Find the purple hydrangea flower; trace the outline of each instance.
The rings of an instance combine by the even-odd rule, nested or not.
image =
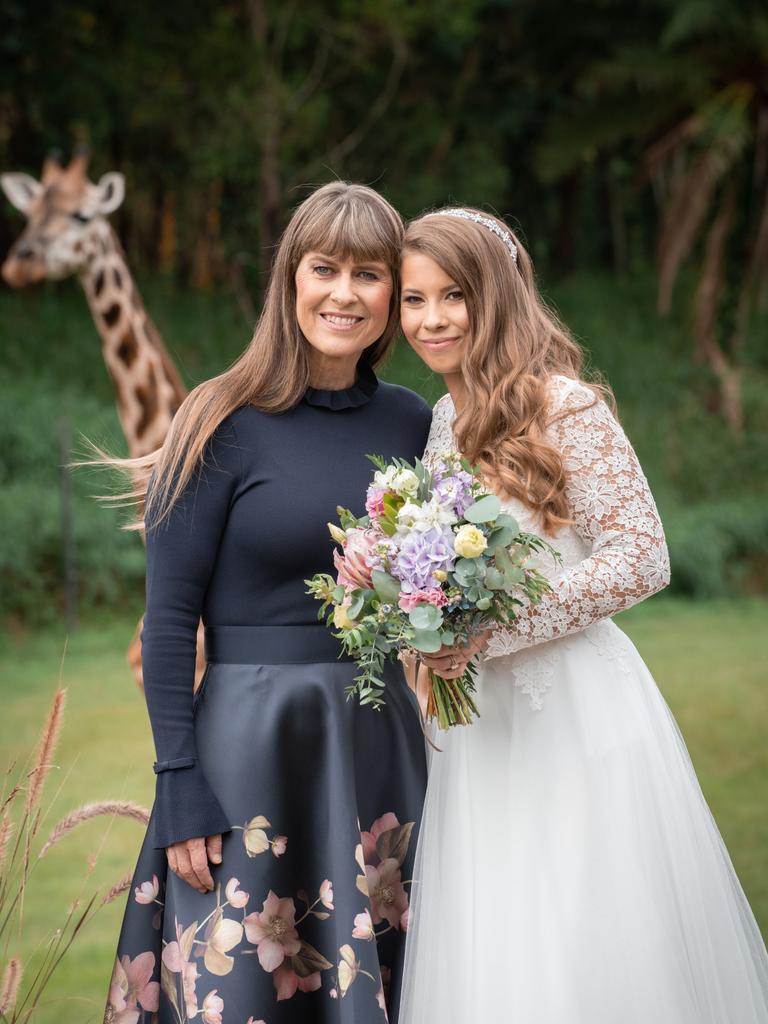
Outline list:
[[[473,503],[472,488],[473,481],[471,475],[460,469],[451,475],[443,476],[433,487],[433,493],[437,495],[441,504],[450,504],[455,510],[457,517],[461,518],[469,506]]]
[[[402,542],[398,553],[392,562],[392,572],[402,583],[404,593],[438,587],[441,583],[432,576],[435,570],[450,571],[454,565],[456,557],[453,547],[453,533],[450,527],[435,527],[425,532],[414,531],[406,535]]]

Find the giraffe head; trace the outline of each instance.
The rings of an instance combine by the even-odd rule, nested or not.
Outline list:
[[[2,276],[11,287],[23,287],[47,279],[59,279],[84,270],[95,252],[104,227],[104,218],[118,208],[124,198],[124,176],[116,172],[105,174],[97,184],[90,181],[87,175],[88,156],[80,151],[72,159],[67,167],[62,166],[56,156],[49,156],[45,161],[40,182],[25,173],[7,173],[0,176],[0,185],[9,201],[27,217],[27,226],[12,248],[2,267]]]

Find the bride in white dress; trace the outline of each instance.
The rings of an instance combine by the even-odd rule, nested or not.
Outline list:
[[[548,536],[562,556],[562,566],[542,565],[554,588],[538,606],[524,608],[516,622],[491,634],[478,674],[479,721],[435,737],[442,752],[433,754],[413,888],[400,1024],[768,1024],[768,959],[762,938],[704,798],[674,719],[635,647],[609,617],[665,587],[669,578],[668,555],[658,512],[635,454],[602,394],[580,380],[581,354],[568,333],[542,305],[528,256],[504,223],[479,212],[453,209],[422,217],[408,227],[403,265],[402,327],[410,343],[431,369],[444,375],[450,393],[437,403],[425,458],[430,464],[461,441],[465,456],[480,466],[522,528]],[[453,648],[431,659],[443,675],[460,674],[470,653]]]

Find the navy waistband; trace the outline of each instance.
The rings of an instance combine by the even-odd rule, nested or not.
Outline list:
[[[350,657],[342,652],[339,642],[325,625],[309,625],[255,626],[218,626],[205,628],[205,661],[235,664],[299,664],[341,661],[352,661]]]

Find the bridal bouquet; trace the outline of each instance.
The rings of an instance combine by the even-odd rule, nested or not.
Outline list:
[[[463,642],[497,623],[511,621],[524,599],[536,603],[550,587],[545,577],[531,565],[532,554],[545,551],[555,554],[548,544],[532,534],[522,533],[514,517],[503,512],[499,498],[485,491],[475,470],[455,454],[446,454],[431,473],[419,460],[413,466],[400,459],[388,464],[378,456],[367,456],[377,468],[366,495],[366,516],[358,518],[339,506],[340,526],[329,524],[329,532],[341,549],[333,552],[337,578],[321,573],[306,581],[310,593],[323,602],[318,616],[333,625],[345,651],[356,661],[358,672],[346,695],[357,695],[361,703],[381,707],[385,688],[382,678],[384,662],[406,653],[417,657]],[[440,728],[469,723],[478,712],[474,702],[476,666],[471,662],[460,679],[446,680],[431,672],[427,719],[436,718]]]

